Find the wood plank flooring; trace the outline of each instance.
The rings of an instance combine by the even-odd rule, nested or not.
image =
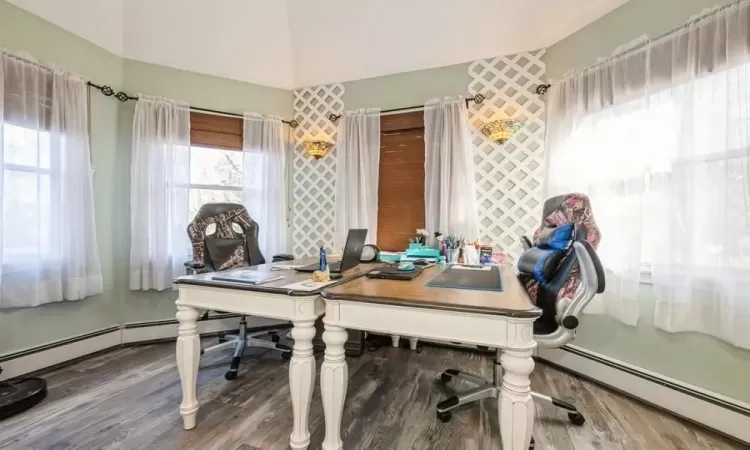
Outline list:
[[[248,349],[238,379],[228,382],[223,376],[229,365],[230,351],[209,354],[202,359],[198,382],[199,410],[197,428],[184,432],[178,409],[181,393],[174,357],[174,343],[118,349],[49,373],[49,396],[43,403],[21,415],[0,423],[0,449],[24,450],[103,449],[167,449],[270,450],[287,449],[292,420],[287,377],[288,365],[276,352]],[[466,449],[501,449],[495,402],[486,400],[456,411],[451,422],[444,424],[435,418],[434,405],[450,391],[436,378],[445,368],[460,368],[489,376],[491,364],[489,357],[448,349],[426,346],[421,354],[404,349],[384,348],[357,358],[348,358],[350,379],[342,431],[346,449],[419,450]],[[537,391],[573,401],[588,419],[584,427],[571,426],[565,414],[548,405],[537,405],[536,448],[565,450],[604,449],[735,449],[744,447],[693,425],[585,381],[580,380],[540,363],[533,374],[532,387]],[[319,387],[315,390],[310,413],[311,449],[319,449],[324,437],[323,416]],[[469,386],[456,385],[458,390]]]

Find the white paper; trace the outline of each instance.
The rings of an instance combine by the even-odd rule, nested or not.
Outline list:
[[[317,290],[322,288],[328,285],[335,283],[340,280],[333,280],[326,282],[317,282],[310,280],[302,281],[283,286],[282,288],[291,290],[308,292]]]
[[[467,266],[456,264],[455,264],[451,266],[452,269],[461,270],[485,271],[489,271],[491,270],[491,266],[483,266],[479,267],[475,266]]]
[[[299,268],[304,267],[304,265],[275,265],[271,267],[272,272],[273,271],[280,270],[293,270]]]
[[[464,263],[472,265],[480,263],[479,257],[479,253],[474,245],[464,245]]]

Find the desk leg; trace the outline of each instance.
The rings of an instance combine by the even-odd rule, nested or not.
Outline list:
[[[322,446],[322,450],[341,450],[343,446],[340,433],[342,414],[348,383],[348,368],[345,360],[344,345],[347,339],[347,331],[342,328],[326,324],[322,338],[326,345],[324,361],[321,368],[321,390],[325,419],[325,438]]]
[[[392,343],[392,347],[397,348],[399,347],[400,337],[399,335],[391,335]]]
[[[315,362],[312,341],[316,333],[314,320],[293,321],[292,336],[294,340],[293,352],[289,368],[289,379],[294,418],[293,429],[290,439],[290,446],[294,449],[306,449],[310,442],[310,434],[308,426],[309,412],[315,379]]]
[[[199,406],[197,398],[196,386],[200,354],[200,342],[197,323],[198,311],[192,307],[182,306],[177,306],[178,311],[175,318],[179,321],[176,349],[176,356],[178,369],[181,380],[183,398],[179,408],[183,419],[184,430],[195,428],[197,412]]]
[[[532,349],[526,350],[504,350],[500,360],[503,371],[503,375],[500,396],[498,400],[498,419],[500,423],[501,438],[504,450],[527,450],[530,445],[534,421],[534,404],[531,396],[530,381],[529,377],[534,368],[534,362],[532,358]]]

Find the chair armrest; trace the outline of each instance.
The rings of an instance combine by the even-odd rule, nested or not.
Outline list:
[[[195,261],[190,261],[184,263],[185,268],[188,275],[192,275],[204,273],[208,273],[209,271],[204,265]]]
[[[600,261],[593,248],[587,241],[576,241],[573,245],[581,275],[581,284],[576,294],[564,312],[562,322],[568,317],[573,317],[577,320],[580,315],[596,294],[604,291],[604,276]]]
[[[546,335],[535,335],[535,339],[540,347],[553,348],[559,348],[574,339],[576,330],[580,322],[579,317],[590,302],[598,292],[603,292],[604,288],[603,271],[601,264],[593,248],[587,241],[575,241],[573,247],[581,275],[581,283],[574,296],[567,305],[562,313],[558,313],[558,321],[560,325],[553,333]]]

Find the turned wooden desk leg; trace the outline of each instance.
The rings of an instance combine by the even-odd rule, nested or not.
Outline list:
[[[398,335],[391,335],[392,343],[392,347],[397,348],[399,347],[400,336]]]
[[[293,424],[293,429],[290,439],[290,446],[294,449],[306,449],[310,442],[310,434],[308,426],[309,413],[315,378],[315,362],[312,341],[316,333],[315,326],[315,320],[293,321],[294,326],[291,333],[294,340],[294,346],[289,368],[289,379],[294,419]]]
[[[325,324],[325,330],[322,337],[326,345],[324,361],[321,367],[321,391],[325,420],[325,437],[322,446],[322,450],[341,450],[343,446],[340,434],[342,415],[348,382],[348,369],[345,359],[345,353],[344,344],[347,339],[347,331],[342,328]]]
[[[412,337],[410,338],[409,339],[410,344],[410,348],[412,351],[416,351],[418,347],[418,338]]]
[[[533,349],[525,350],[503,350],[500,361],[503,369],[503,375],[500,396],[498,400],[498,418],[500,426],[502,444],[504,450],[528,450],[531,441],[534,422],[534,404],[531,396],[530,381],[529,377],[534,368],[534,362],[532,358]]]
[[[192,307],[178,306],[176,317],[179,323],[178,328],[178,335],[176,347],[176,355],[178,370],[180,376],[183,396],[180,406],[180,413],[183,418],[183,425],[186,430],[195,428],[197,412],[199,406],[197,396],[196,388],[200,354],[200,342],[197,323],[198,311]]]

